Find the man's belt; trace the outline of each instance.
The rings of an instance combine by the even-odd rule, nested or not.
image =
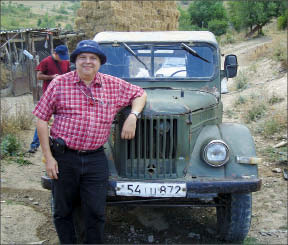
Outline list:
[[[97,149],[93,150],[77,150],[66,147],[66,151],[74,152],[75,153],[79,155],[86,155],[98,152],[102,152],[104,149],[104,147],[102,146]]]

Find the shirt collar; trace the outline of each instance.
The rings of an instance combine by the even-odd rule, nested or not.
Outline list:
[[[91,86],[96,86],[94,85],[102,86],[102,82],[101,75],[98,71],[95,76],[90,85]],[[72,77],[74,77],[73,82],[76,83],[81,81],[81,78],[80,78],[78,73],[76,69],[74,72],[74,76]]]

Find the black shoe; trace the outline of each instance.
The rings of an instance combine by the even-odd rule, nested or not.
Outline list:
[[[27,151],[30,153],[36,153],[37,149],[38,148],[31,148]]]

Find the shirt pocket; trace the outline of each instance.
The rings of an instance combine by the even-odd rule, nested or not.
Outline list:
[[[102,102],[100,102],[98,107],[99,109],[97,117],[98,117],[99,122],[106,124],[110,124],[112,123],[116,113],[116,106],[113,102],[106,100],[102,100]]]

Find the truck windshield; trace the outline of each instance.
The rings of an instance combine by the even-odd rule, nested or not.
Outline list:
[[[119,43],[115,44],[100,44],[107,57],[107,62],[100,67],[100,72],[126,79],[153,79],[160,80],[169,78],[174,79],[181,79],[185,80],[198,79],[196,80],[203,79],[208,80],[213,77],[217,63],[216,50],[213,46],[204,43],[194,44],[191,47],[189,44],[185,44],[192,48],[200,56],[209,61],[209,63],[202,59],[188,52],[181,45],[181,43],[171,44],[148,44]]]

